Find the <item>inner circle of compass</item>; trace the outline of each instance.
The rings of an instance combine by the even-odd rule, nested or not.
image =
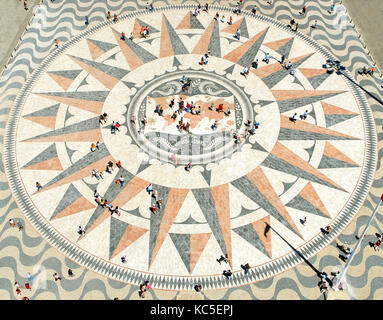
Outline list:
[[[4,163],[11,189],[28,219],[53,244],[70,257],[94,270],[123,281],[137,284],[149,279],[154,287],[191,290],[197,278],[212,288],[232,286],[221,275],[230,267],[239,284],[257,281],[283,271],[301,262],[292,247],[309,258],[335,237],[358,210],[370,186],[374,165],[374,139],[369,108],[342,77],[323,68],[330,55],[304,35],[292,33],[271,19],[258,18],[246,13],[233,19],[233,26],[214,18],[215,12],[193,16],[188,6],[175,10],[159,10],[151,14],[136,13],[121,17],[119,23],[110,23],[77,36],[55,51],[36,70],[21,91],[10,116],[5,143]],[[168,116],[167,104],[174,95],[175,103],[181,97],[203,106],[214,101],[215,106],[222,100],[225,107],[233,108],[229,117],[213,112],[191,123],[191,135],[176,131]],[[209,125],[217,119],[223,132],[244,131],[244,122],[255,119],[261,123],[255,134],[243,142],[240,148],[233,148],[233,140],[210,139],[194,153],[194,138],[216,134]],[[121,215],[117,216],[94,202],[94,189],[115,206],[119,206]],[[149,209],[155,200],[144,190],[150,182],[164,202],[155,216]],[[175,153],[176,161],[169,161],[174,145],[162,145],[165,140],[172,142],[172,134],[176,143],[186,137],[187,152]],[[92,169],[104,172],[107,162],[121,160],[122,166],[98,179],[91,176]],[[293,76],[279,62],[282,55],[288,56],[297,70]],[[182,75],[192,79],[190,92],[178,92]],[[249,66],[256,58],[259,62],[258,70],[252,69],[246,78],[241,73],[245,65]],[[139,38],[139,32],[142,25],[150,25],[150,38]],[[145,115],[149,121],[143,133],[138,133],[138,121]],[[320,227],[332,224],[334,231],[325,237],[321,236]],[[209,48],[212,52],[205,66],[197,64]],[[127,33],[133,29],[135,40],[120,39],[121,31]],[[121,125],[119,133],[111,134],[111,121],[118,121]],[[164,105],[164,118],[153,113],[156,104]],[[219,264],[215,258],[228,254],[230,265]],[[302,115],[307,110],[308,118],[289,121],[292,114]],[[108,122],[99,124],[99,114],[108,113]],[[253,267],[246,276],[241,267],[247,262]],[[196,163],[189,172],[177,164]],[[90,151],[90,144],[100,141],[100,150]],[[241,29],[241,41],[232,38],[237,28]],[[268,64],[262,61],[268,51],[272,58]],[[77,231],[79,225],[87,231],[81,238]],[[230,16],[225,8],[216,7],[222,15]],[[36,180],[44,187],[36,193]],[[124,185],[115,183],[121,175],[124,179]],[[131,122],[131,116],[136,116],[136,127]],[[126,256],[126,263],[121,263],[121,256]]]
[[[254,121],[254,115],[250,101],[240,88],[226,78],[203,71],[186,70],[164,75],[156,78],[140,89],[127,106],[127,114],[128,132],[141,148],[155,158],[168,162],[172,162],[172,155],[176,156],[176,164],[186,164],[190,162],[194,165],[214,161],[227,157],[239,147],[234,141],[233,132],[243,132],[248,120]],[[185,104],[185,109],[187,104],[195,104],[195,110],[201,109],[199,115],[188,112],[177,113],[178,103],[181,99]],[[180,121],[190,124],[189,133],[176,127]],[[190,87],[184,90],[180,80],[183,76],[191,81]],[[139,120],[144,118],[148,119],[148,123],[141,134],[137,132],[142,125]],[[164,109],[161,116],[154,112],[157,105]],[[213,122],[217,120],[217,128],[212,129]],[[169,107],[171,99],[174,99],[174,107]],[[224,111],[216,111],[221,103]],[[129,120],[133,117],[138,120],[134,123]]]

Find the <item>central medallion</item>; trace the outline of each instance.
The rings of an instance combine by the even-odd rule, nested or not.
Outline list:
[[[178,71],[158,77],[148,83],[139,90],[127,106],[127,112],[128,134],[132,137],[142,150],[151,156],[164,162],[175,161],[179,164],[204,164],[220,160],[229,156],[241,146],[235,142],[234,135],[245,132],[246,124],[255,120],[255,114],[249,99],[240,88],[226,78],[208,72],[186,70],[188,71]]]

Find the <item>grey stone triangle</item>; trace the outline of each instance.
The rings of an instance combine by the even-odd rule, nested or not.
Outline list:
[[[88,119],[68,126],[54,130],[48,132],[28,139],[23,141],[27,141],[31,140],[44,138],[49,137],[58,136],[71,133],[82,132],[99,128],[99,123],[98,116],[94,118]]]
[[[305,199],[302,196],[298,195],[297,196],[293,198],[290,202],[286,204],[286,206],[299,210],[307,212],[323,217],[328,218],[328,216]]]
[[[211,178],[211,170],[207,170],[206,167],[202,172],[201,170],[201,174],[209,186],[210,186]]]
[[[60,105],[60,103],[58,103],[53,105],[39,110],[31,113],[24,116],[22,117],[37,117],[52,116],[56,116]]]
[[[259,49],[261,46],[268,31],[268,27],[263,33],[255,42],[237,62],[238,65],[244,66],[246,65],[250,67],[255,58]]]
[[[268,152],[268,151],[261,146],[256,140],[255,142],[251,144],[251,149],[254,149],[260,151],[269,153]]]
[[[331,75],[326,72],[327,73],[325,73],[308,78],[308,79],[310,83],[313,87],[315,89],[316,89]]]
[[[190,272],[190,250],[191,252],[190,243],[190,234],[181,234],[169,233],[170,236],[178,252],[188,271]]]
[[[110,227],[110,232],[109,253],[109,260],[112,256],[114,251],[118,245],[121,240],[121,239],[129,225],[129,224],[116,218],[112,217],[111,216]]]
[[[88,76],[86,76],[81,82],[78,87],[78,89],[82,87],[83,86],[85,86],[89,84],[87,81]]]
[[[58,157],[55,143],[54,143],[44,150],[39,154],[22,167],[22,168],[26,168],[28,167],[47,160]]]
[[[211,54],[212,56],[221,57],[220,35],[219,28],[219,24],[218,20],[215,20],[214,23],[213,31],[211,36],[208,48],[211,50]]]
[[[295,166],[277,157],[270,153],[267,158],[263,161],[262,165],[275,170],[287,173],[288,174],[293,175],[297,177],[324,185],[328,187],[340,190],[342,190],[328,182],[323,180],[318,177]]]
[[[339,136],[327,134],[296,130],[297,129],[280,128],[279,136],[278,139],[281,140],[359,140],[355,138]]]
[[[294,38],[291,39],[276,51],[282,56],[283,55],[285,55],[286,59],[288,59],[294,40]]]
[[[192,189],[193,194],[203,213],[207,222],[211,229],[213,234],[219,245],[221,249],[224,254],[228,253],[220,225],[217,223],[218,219],[214,201],[211,192],[210,188],[204,188],[202,189]]]
[[[47,92],[35,93],[54,97],[58,97],[69,98],[87,100],[91,101],[104,102],[107,96],[109,95],[110,91],[78,91],[74,92]]]
[[[51,71],[47,72],[61,77],[62,77],[73,80],[83,71],[81,70],[63,70],[59,71]]]
[[[178,59],[174,56],[173,63],[173,67],[179,67],[181,64]]]
[[[275,102],[275,101],[259,100],[257,102],[258,105],[259,103],[260,107],[263,107]]]
[[[134,87],[135,87],[135,83],[126,81],[121,81],[130,89]]]
[[[224,72],[228,73],[232,74],[235,66],[234,64],[232,65],[223,71],[226,71]]]
[[[241,207],[241,211],[239,215],[237,217],[245,216],[246,215],[250,213],[254,212],[254,210],[250,210],[242,206]]]
[[[180,39],[179,37],[170,23],[167,19],[165,15],[164,16],[165,22],[167,29],[168,34],[170,39],[172,48],[175,55],[186,54],[188,54],[188,51],[183,43]],[[164,30],[161,31],[164,32]]]
[[[291,186],[295,184],[295,181],[291,183],[282,182],[282,183],[284,187],[284,192],[286,192]]]
[[[359,166],[340,160],[336,159],[326,156],[322,156],[321,162],[320,163],[318,167],[318,169],[335,168],[342,168],[357,167]]]
[[[142,160],[136,173],[136,175],[137,175],[152,165],[150,163],[149,161],[146,161]]]
[[[330,127],[339,123],[350,119],[358,115],[354,114],[356,115],[350,114],[325,114],[326,124],[327,127]]]
[[[284,113],[294,109],[320,101],[321,101],[328,98],[336,96],[343,93],[344,92],[334,92],[332,93],[324,94],[306,97],[293,99],[290,99],[278,101],[279,108],[281,113]]]
[[[54,218],[66,208],[82,196],[80,192],[79,192],[71,183],[61,199],[55,210],[50,218],[51,221]]]
[[[83,63],[113,77],[120,80],[121,79],[127,74],[129,73],[129,71],[121,68],[116,67],[102,63],[93,61],[78,57],[69,55],[71,57],[75,60],[78,60]]]
[[[150,265],[152,261],[153,251],[157,240],[158,234],[162,221],[163,217],[163,213],[166,207],[166,204],[169,193],[170,192],[170,188],[158,185],[153,184],[153,190],[157,190],[159,198],[163,200],[162,208],[161,210],[157,210],[156,215],[152,214],[151,213],[150,222],[149,247],[149,265]],[[155,203],[153,198],[152,200],[153,204]]]
[[[232,230],[252,245],[257,249],[267,256],[269,257],[269,255],[267,251],[254,228],[252,224],[248,224],[237,228],[235,228]]]
[[[303,88],[304,88],[304,87],[300,81],[295,75],[294,78],[293,83],[295,83],[299,85]]]
[[[241,34],[241,36],[248,38],[249,38],[248,30],[246,20],[246,18],[244,17],[239,27]]]
[[[264,195],[250,180],[247,176],[244,176],[230,183],[238,189],[250,199],[256,203],[267,212],[277,220],[291,231],[296,234],[297,234],[295,230],[290,225],[281,215],[277,209],[268,201]]]
[[[98,47],[105,52],[106,52],[116,47],[117,45],[110,43],[105,42],[97,40],[90,39],[86,39]]]
[[[204,27],[198,19],[198,18],[194,16],[192,12],[190,12],[190,29],[205,29]]]
[[[311,158],[316,144],[316,140],[313,145],[314,146],[308,147],[310,148],[305,148],[305,149],[308,153],[310,158]]]

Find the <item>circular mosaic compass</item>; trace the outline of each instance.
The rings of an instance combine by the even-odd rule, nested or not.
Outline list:
[[[370,187],[376,163],[376,137],[373,119],[364,96],[341,75],[329,72],[322,66],[333,56],[308,37],[291,31],[277,21],[248,13],[233,17],[232,26],[226,22],[232,13],[228,8],[213,6],[209,13],[202,12],[196,17],[191,6],[157,8],[153,13],[138,11],[121,17],[118,23],[104,22],[83,32],[52,52],[34,72],[21,91],[11,112],[5,140],[4,162],[12,191],[25,215],[51,244],[79,263],[115,279],[136,284],[148,279],[155,288],[191,290],[196,283],[201,283],[205,289],[241,285],[275,275],[303,261],[294,248],[309,259],[337,235],[358,211]],[[101,196],[120,209],[120,216],[97,204],[93,195],[96,189]],[[149,209],[156,201],[145,191],[150,182],[162,200],[162,206],[154,215]],[[109,173],[104,172],[109,161],[121,161],[122,166]],[[283,54],[293,64],[294,75],[279,62]],[[259,128],[244,137],[248,121],[260,123]],[[241,71],[257,59],[260,64],[245,77]],[[186,106],[195,105],[195,109],[177,112],[181,100]],[[134,40],[121,40],[121,32],[133,32]],[[149,26],[150,37],[140,37],[141,26]],[[333,232],[323,236],[320,228],[331,224]],[[230,282],[221,273],[229,268],[234,272]],[[199,64],[201,57],[210,50],[208,64]],[[229,264],[216,262],[225,253],[230,260]],[[107,123],[99,123],[99,114],[108,113]],[[102,179],[91,176],[94,169],[104,173]],[[112,132],[112,121],[121,123],[119,131]],[[241,266],[248,264],[253,268],[245,275]],[[90,146],[98,140],[101,148],[91,151]],[[76,232],[80,225],[87,231],[82,237]],[[232,37],[237,29],[241,30],[241,40]],[[242,135],[243,139],[236,143],[233,135]],[[272,57],[268,63],[263,60],[267,52]],[[294,122],[289,119],[296,112],[298,119]],[[184,170],[189,161],[192,165],[191,171]],[[180,124],[187,124],[187,130],[180,130]],[[36,192],[37,180],[43,188]],[[115,183],[122,175],[124,183]],[[154,109],[160,105],[161,115]],[[220,19],[213,19],[218,10]],[[306,111],[307,118],[300,118]]]

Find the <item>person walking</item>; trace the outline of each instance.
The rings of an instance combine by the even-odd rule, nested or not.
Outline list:
[[[119,181],[122,188],[124,184],[124,179],[122,175],[119,177]]]
[[[14,228],[15,224],[15,223],[13,219],[9,219],[9,223],[12,228]]]
[[[88,16],[85,16],[85,25],[89,25],[89,21]]]
[[[38,182],[36,182],[36,185],[37,191],[40,191],[42,188],[41,184]]]
[[[33,277],[31,273],[29,272],[27,272],[27,278],[28,282],[32,282],[31,281]]]
[[[57,274],[59,273],[54,273],[53,278],[54,276],[55,281],[60,280],[61,282],[62,278]]]
[[[57,49],[59,47],[59,43],[58,39],[55,39],[55,45]]]
[[[70,278],[74,277],[74,273],[73,273],[72,269],[69,268],[68,271],[68,275]]]

